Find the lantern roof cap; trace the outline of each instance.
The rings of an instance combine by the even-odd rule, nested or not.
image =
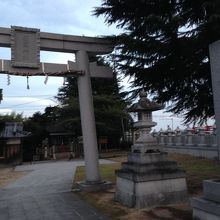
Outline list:
[[[147,95],[143,88],[139,94],[140,100],[139,98],[138,102],[133,104],[129,109],[130,112],[144,112],[155,111],[160,110],[164,108],[164,105],[160,103],[158,103],[151,101],[147,98]]]

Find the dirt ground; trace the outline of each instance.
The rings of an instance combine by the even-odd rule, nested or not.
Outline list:
[[[27,174],[29,172],[15,172],[13,167],[7,166],[8,167],[3,166],[5,167],[0,167],[0,188],[2,188],[8,185],[8,184],[13,182],[19,178]]]
[[[189,196],[189,202],[184,204],[176,204],[164,206],[160,206],[152,208],[138,209],[130,208],[123,206],[114,200],[115,185],[113,183],[113,189],[102,192],[92,192],[94,193],[78,192],[78,193],[83,199],[100,210],[108,216],[113,220],[123,220],[127,219],[132,220],[192,220],[192,208],[190,202],[190,198],[200,196],[203,194],[202,183],[204,179],[220,179],[220,166],[218,161],[209,160],[204,158],[197,158],[192,156],[186,155],[174,154],[170,154],[169,159],[177,162],[178,167],[186,172],[186,178]],[[122,162],[127,161],[127,156],[122,154],[115,157],[111,156],[108,158],[106,153],[105,158],[121,163]],[[110,181],[114,183],[113,178],[109,179],[112,176],[110,170],[105,169],[105,173],[103,175],[107,173],[103,178]],[[114,177],[114,165],[112,175]]]
[[[192,220],[192,208],[189,203],[168,205],[164,206],[160,206],[153,208],[137,209],[133,208],[129,208],[118,203],[114,201],[114,197],[115,189],[107,190],[103,192],[95,192],[91,193],[81,192],[79,194],[83,199],[100,210],[108,216],[113,220],[128,220],[126,219],[133,220]]]

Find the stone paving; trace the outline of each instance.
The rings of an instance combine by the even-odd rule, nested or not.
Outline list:
[[[55,162],[41,163],[24,165],[15,167],[15,171],[31,171],[30,173],[22,177],[13,183],[10,184],[6,187],[0,189],[0,220],[67,220],[107,220],[108,218],[104,216],[95,209],[82,201],[78,196],[71,191],[73,176],[77,166],[85,164],[81,161],[57,161]],[[100,160],[100,163],[111,163],[111,161],[104,160]]]

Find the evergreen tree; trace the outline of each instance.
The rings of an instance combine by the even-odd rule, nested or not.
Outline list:
[[[37,147],[41,146],[43,140],[47,137],[48,137],[48,133],[46,129],[49,121],[51,122],[50,116],[49,118],[45,117],[44,113],[37,112],[33,114],[33,116],[24,121],[24,130],[26,130],[32,133],[32,136],[27,139],[29,140],[25,140],[25,147],[24,145],[25,150],[32,149],[34,149]],[[47,109],[46,107],[45,111],[46,113],[46,109]],[[32,150],[34,151],[36,150]]]
[[[18,112],[18,114],[14,112],[9,113],[11,114],[1,115],[0,116],[0,122],[4,123],[7,122],[23,122],[24,120],[22,113],[20,115]]]
[[[102,0],[102,5],[94,9],[94,15],[99,16],[104,14],[106,23],[109,25],[116,23],[117,27],[123,30],[123,33],[117,36],[112,36],[109,38],[115,42],[115,51],[114,58],[117,68],[121,70],[124,74],[134,77],[133,84],[134,87],[144,86],[147,91],[155,97],[155,101],[166,103],[168,104],[168,111],[185,116],[185,122],[199,121],[201,122],[214,115],[208,47],[210,43],[220,39],[220,0],[113,0]]]
[[[124,100],[126,93],[119,92],[118,82],[115,76],[113,79],[93,78],[91,79],[92,83],[92,87],[94,107],[97,132],[97,136],[107,136],[112,139],[112,142],[118,142],[120,138],[123,134],[123,129],[128,129],[129,124],[130,120],[128,113],[126,111],[127,102]],[[77,78],[67,78],[67,84],[60,88],[57,98],[60,102],[62,107],[60,113],[60,118],[70,130],[74,130],[76,134],[81,135],[80,112],[79,108],[79,104],[77,82]]]

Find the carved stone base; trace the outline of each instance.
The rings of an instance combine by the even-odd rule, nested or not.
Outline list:
[[[141,182],[137,182],[118,177],[117,178],[117,187],[115,195],[115,200],[129,207],[142,208],[168,204],[179,202],[184,202],[188,201],[187,196],[186,185],[185,178],[172,179]]]
[[[185,173],[177,168],[176,163],[172,161],[168,161],[167,157],[167,153],[163,152],[157,153],[131,153],[128,157],[128,162],[122,163],[122,168],[116,171],[116,187],[115,200],[125,205],[130,207],[141,208],[152,207],[154,206],[175,203],[187,202],[188,200],[187,190],[185,177]]]

